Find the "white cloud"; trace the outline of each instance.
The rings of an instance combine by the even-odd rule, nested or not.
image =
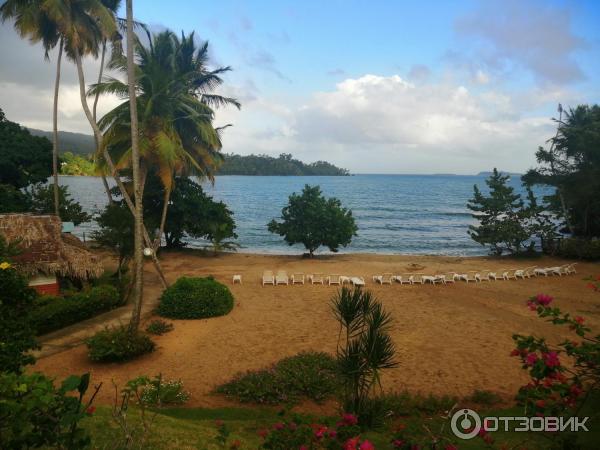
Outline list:
[[[522,171],[533,164],[535,149],[548,138],[552,131],[552,124],[547,116],[522,116],[511,95],[490,89],[473,91],[466,86],[440,82],[418,84],[409,82],[397,75],[387,77],[371,74],[342,81],[331,91],[317,93],[295,108],[281,108],[279,103],[261,99],[244,106],[245,114],[257,119],[253,124],[245,122],[241,114],[236,113],[240,121],[225,135],[225,150],[232,152],[277,154],[287,151],[310,160],[328,159],[355,172],[416,172],[425,173],[442,172],[471,173],[497,166],[503,170]]]

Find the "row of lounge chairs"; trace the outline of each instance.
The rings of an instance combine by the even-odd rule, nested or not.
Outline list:
[[[385,273],[381,275],[373,275],[373,282],[381,284],[393,284],[393,282],[397,282],[401,284],[422,284],[429,283],[434,284],[441,283],[439,284],[455,283],[456,281],[475,282],[518,279],[522,279],[540,276],[561,276],[576,273],[575,267],[576,263],[572,263],[559,266],[547,267],[530,266],[523,269],[503,269],[495,271],[488,270],[472,271],[468,271],[463,273],[453,272],[449,272],[441,274],[428,275],[421,273],[416,273],[397,275],[390,273]]]
[[[488,270],[470,271],[461,273],[455,272],[440,273],[432,275],[421,273],[411,273],[399,275],[388,273],[373,276],[373,282],[381,284],[392,284],[396,282],[402,284],[444,284],[453,283],[457,281],[474,282],[520,279],[542,276],[561,276],[576,273],[575,263],[558,266],[546,267],[530,266],[523,269],[502,269],[495,271]],[[322,273],[305,274],[301,272],[293,272],[290,277],[285,270],[280,270],[275,273],[268,270],[263,272],[262,285],[274,285],[304,284],[308,281],[312,284],[343,285],[347,283],[356,286],[365,286],[365,281],[363,277],[334,274],[326,276]]]
[[[309,282],[312,284],[342,285],[346,283],[352,284],[356,286],[361,286],[365,284],[364,278],[356,276],[345,276],[337,274],[334,274],[326,276],[322,273],[305,274],[301,272],[292,273],[289,277],[286,271],[282,270],[277,271],[276,274],[268,270],[263,272],[262,279],[262,285],[264,286],[268,284],[273,285],[278,285],[283,284],[287,285],[292,284],[305,284],[305,282]]]

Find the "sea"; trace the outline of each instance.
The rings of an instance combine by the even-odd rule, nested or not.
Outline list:
[[[476,224],[465,204],[473,195],[473,186],[477,185],[486,193],[485,176],[437,175],[366,175],[344,176],[217,176],[214,185],[203,183],[204,190],[215,199],[225,202],[234,215],[241,252],[281,254],[301,254],[305,251],[302,245],[288,246],[280,236],[270,233],[267,229],[267,222],[279,218],[290,194],[301,191],[305,184],[319,185],[325,196],[339,198],[344,206],[351,209],[358,227],[358,234],[347,247],[340,249],[340,253],[362,253],[470,256],[487,254],[487,250],[470,238],[467,232],[469,225]],[[100,177],[60,176],[60,184],[68,186],[72,197],[80,203],[86,212],[96,216],[105,206],[107,201]],[[86,241],[98,225],[94,221],[77,226],[74,233]],[[514,175],[509,182],[517,192],[524,194],[519,177]],[[188,237],[187,242],[191,248],[200,248],[208,243]],[[539,188],[535,193],[539,198],[547,192]],[[325,247],[318,252],[329,253]]]

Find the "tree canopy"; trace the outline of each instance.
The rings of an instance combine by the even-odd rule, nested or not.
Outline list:
[[[337,252],[340,246],[346,247],[357,234],[357,227],[352,213],[349,209],[342,207],[340,199],[334,198],[325,198],[322,194],[320,187],[305,185],[301,195],[294,193],[289,197],[289,204],[282,209],[281,223],[273,219],[268,225],[268,230],[273,233],[280,234],[290,246],[299,243],[303,244],[312,256],[320,246],[327,246],[331,252]]]
[[[280,154],[277,158],[266,155],[247,155],[225,154],[223,163],[218,170],[218,175],[294,175],[317,176],[323,175],[336,176],[342,176],[349,175],[348,170],[339,168],[328,162],[324,161],[319,161],[307,164],[297,159],[294,159],[291,154]]]

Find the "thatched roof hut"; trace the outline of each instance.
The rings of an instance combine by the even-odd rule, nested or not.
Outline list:
[[[0,214],[0,235],[3,235],[8,243],[17,242],[23,252],[12,258],[18,270],[30,276],[42,273],[48,275],[57,275],[84,280],[100,276],[103,272],[103,267],[99,258],[91,253],[79,239],[74,236],[61,233],[62,225],[58,217],[51,215],[12,214]]]

